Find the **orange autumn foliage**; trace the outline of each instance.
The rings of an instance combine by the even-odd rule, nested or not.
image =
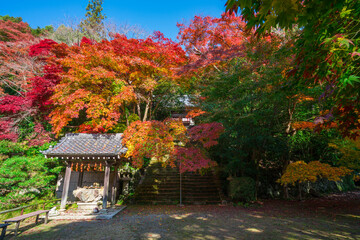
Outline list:
[[[303,94],[297,94],[293,96],[290,98],[295,98],[297,102],[310,101],[314,101],[314,98],[310,96],[307,96]]]
[[[307,164],[303,161],[298,161],[296,162],[290,163],[282,177],[277,181],[283,185],[295,185],[295,183],[311,182],[315,182],[318,178],[323,178],[327,179],[331,181],[337,181],[341,180],[341,177],[345,176],[351,173],[353,171],[345,167],[333,167],[328,164],[317,161],[313,161]]]
[[[297,130],[300,129],[314,129],[316,125],[312,122],[302,121],[298,121],[300,122],[294,122],[292,125],[293,128]]]
[[[143,39],[129,39],[125,36],[117,35],[110,41],[104,40],[98,43],[84,38],[79,46],[69,46],[62,44],[53,47],[58,54],[48,61],[62,67],[63,71],[58,74],[61,78],[60,82],[54,89],[54,94],[51,99],[55,107],[50,115],[54,133],[59,134],[72,120],[81,118],[80,130],[95,132],[106,132],[114,128],[124,114],[125,108],[131,105],[138,105],[139,109],[142,103],[146,103],[146,109],[143,114],[143,121],[147,120],[149,107],[152,100],[154,90],[161,81],[172,81],[175,77],[174,71],[180,65],[186,61],[185,53],[178,44],[166,38],[160,32],[155,32],[153,36]],[[139,110],[138,115],[142,115]]]
[[[199,108],[195,109],[193,109],[188,112],[186,116],[186,118],[194,118],[198,116],[202,115],[206,113],[206,111],[204,111]]]
[[[124,137],[123,142],[128,148],[126,156],[131,159],[132,165],[138,168],[143,167],[145,159],[156,159],[160,161],[165,165],[169,165],[172,167],[179,166],[181,172],[190,171],[196,171],[203,168],[207,168],[215,166],[216,162],[211,160],[207,155],[207,149],[217,144],[217,140],[224,129],[220,123],[207,123],[198,125],[188,131],[181,120],[166,120],[162,122],[153,120],[144,122],[138,121],[131,123],[129,127],[124,131]]]
[[[124,137],[123,142],[127,147],[128,149],[125,157],[131,157],[132,165],[140,169],[144,164],[144,158],[150,159],[154,157],[159,159],[166,158],[173,150],[175,146],[174,139],[169,130],[167,126],[163,122],[152,120],[154,121],[144,121],[146,122],[136,121],[131,123],[129,127],[124,131]],[[176,131],[175,135],[181,134],[181,131]]]

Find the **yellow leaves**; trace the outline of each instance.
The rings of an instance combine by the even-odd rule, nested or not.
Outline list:
[[[95,119],[101,117],[101,116],[106,114],[107,112],[106,104],[106,100],[97,95],[93,95],[90,100],[88,104],[87,103],[87,108],[86,112],[89,119],[90,118]]]
[[[148,92],[152,91],[153,90],[154,90],[158,83],[154,79],[150,78],[146,78],[139,87],[142,89],[143,89]]]
[[[290,184],[294,185],[298,182],[299,183],[311,181],[309,182],[315,182],[319,178],[323,178],[327,179],[331,181],[338,181],[344,176],[349,174],[353,171],[344,167],[333,167],[328,164],[317,161],[313,161],[307,164],[303,161],[299,161],[289,164],[289,165],[282,177],[278,180],[282,185],[286,185]]]
[[[334,148],[341,152],[342,155],[338,162],[339,164],[347,167],[348,168],[360,171],[360,138],[355,139],[357,140],[350,139],[346,139],[343,141],[334,142],[329,144],[329,148],[330,147]]]
[[[140,73],[138,72],[134,72],[136,71],[133,72],[129,74],[129,78],[135,80],[133,79],[138,79],[140,77]]]
[[[187,141],[187,138],[186,133],[187,129],[184,125],[181,119],[176,120],[174,119],[169,119],[165,120],[165,122],[166,126],[169,128],[169,132],[172,137],[178,141],[182,142],[184,145]]]

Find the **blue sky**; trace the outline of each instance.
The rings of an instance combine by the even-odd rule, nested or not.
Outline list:
[[[135,1],[111,0],[104,0],[103,7],[103,11],[110,21],[121,24],[139,25],[151,34],[154,30],[158,30],[164,33],[166,37],[169,37],[175,40],[178,30],[176,26],[177,22],[187,22],[196,15],[219,17],[224,10],[224,5],[227,0],[180,0],[176,1],[166,0],[151,0],[146,1],[142,0]],[[57,26],[69,18],[76,19],[80,19],[84,17],[88,0],[46,0],[48,1],[34,0],[24,1],[18,0],[1,0],[0,15],[8,15],[18,17],[22,17],[25,22],[28,22],[33,29],[38,26],[43,27],[47,25],[53,25]]]

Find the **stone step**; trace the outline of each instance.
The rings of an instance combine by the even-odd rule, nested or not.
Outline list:
[[[170,192],[179,192],[181,188],[177,187],[171,188],[172,187],[166,188],[155,188],[149,187],[143,186],[145,187],[139,188],[136,190],[139,192],[158,192],[160,193],[165,192],[163,193]],[[218,192],[218,189],[214,188],[182,188],[182,191],[185,192],[192,192],[197,193],[195,192],[205,193],[203,194],[207,193]]]
[[[170,175],[174,176],[178,176],[181,174],[178,172],[147,172],[146,174],[149,176],[170,176]],[[203,175],[196,173],[182,173],[181,175],[185,177],[196,177],[200,176],[202,177],[213,176],[213,174],[211,173],[203,174]]]
[[[138,191],[136,194],[136,196],[150,197],[155,196],[168,196],[179,195],[180,193],[180,191],[163,192],[159,192],[155,191],[149,192]],[[219,193],[217,192],[206,192],[208,193],[200,192],[196,192],[182,191],[182,195],[198,197],[196,196],[219,196]]]
[[[136,196],[140,198],[142,197],[146,198],[155,197],[165,197],[176,196],[180,195],[180,191],[176,192],[163,193],[153,192],[138,192]],[[184,196],[193,197],[219,197],[219,193],[217,192],[208,193],[194,192],[182,192],[183,197]]]
[[[162,168],[161,164],[153,164],[148,167],[146,171],[146,176],[142,184],[137,187],[134,199],[136,203],[142,204],[178,204],[180,193],[180,174],[178,168]],[[182,195],[184,204],[217,204],[221,202],[217,185],[215,181],[215,177],[212,172],[208,172],[207,174],[201,175],[197,173],[184,173],[181,175],[182,181]]]
[[[180,199],[180,195],[166,198],[159,198],[155,197],[151,198],[136,198],[136,202],[157,201],[165,201],[169,202],[176,201]],[[188,202],[205,201],[210,202],[208,201],[216,202],[220,202],[219,198],[211,197],[190,197],[182,196],[182,200]]]
[[[146,176],[146,178],[151,179],[180,179],[180,176],[178,175],[164,175],[160,176],[158,175],[155,175],[151,176]],[[193,180],[202,179],[206,180],[204,179],[214,179],[214,176],[181,176],[182,179],[188,179]]]
[[[179,184],[180,182],[180,180],[178,179],[173,179],[171,180],[159,180],[155,181],[153,180],[149,180],[143,181],[142,185],[143,184],[153,184],[151,183],[158,184],[168,183],[173,184]],[[182,180],[182,183],[185,184],[190,184],[194,185],[199,184],[211,183],[215,183],[215,181],[211,180],[204,180],[199,179],[195,180]]]
[[[178,205],[180,201],[179,202],[179,199],[175,200],[168,200],[170,201],[162,200],[158,200],[136,201],[137,204],[156,205]],[[209,200],[205,201],[190,201],[182,200],[182,204],[187,205],[212,205],[219,204],[222,202],[220,201]]]
[[[181,189],[177,186],[178,187],[164,187],[156,188],[144,186],[136,189],[138,190],[136,191],[147,192],[152,191],[167,192],[178,191]],[[188,188],[182,187],[182,191],[187,192],[205,192],[203,193],[210,192],[217,192],[218,190],[218,189],[213,187],[201,188],[200,187],[196,188]]]

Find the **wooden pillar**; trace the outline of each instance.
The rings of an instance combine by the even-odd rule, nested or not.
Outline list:
[[[60,210],[65,210],[66,206],[66,202],[67,202],[69,186],[71,174],[71,164],[69,161],[67,164],[64,180],[63,186],[63,190],[62,194]]]
[[[118,187],[119,178],[118,173],[118,169],[119,165],[115,165],[114,174],[113,182],[112,187],[111,204],[114,205],[116,204],[117,191]]]
[[[111,164],[109,164],[106,160],[106,164],[104,178],[104,184],[103,201],[103,209],[106,209],[107,207],[107,203],[109,187],[110,171]]]
[[[78,184],[77,182],[77,187],[82,187],[83,179],[84,171],[80,171],[79,173]]]

